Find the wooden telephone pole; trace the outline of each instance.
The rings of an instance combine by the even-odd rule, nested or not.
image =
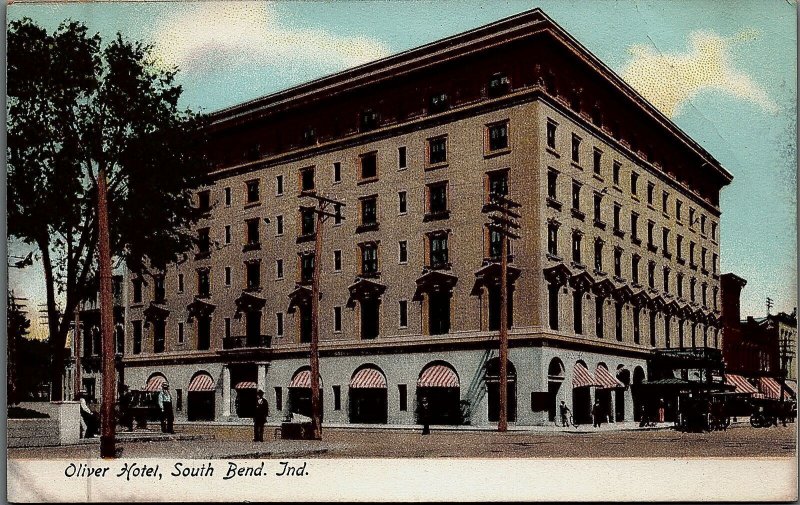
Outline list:
[[[313,431],[311,436],[316,440],[321,440],[322,433],[321,418],[321,405],[319,375],[319,321],[318,317],[319,305],[319,282],[322,261],[321,257],[324,223],[328,217],[343,219],[341,215],[341,209],[346,204],[315,194],[308,195],[317,201],[317,205],[314,211],[316,215],[314,266],[312,278],[311,306],[312,318],[310,353],[311,381],[311,399]],[[329,206],[333,206],[334,212],[327,210]]]
[[[507,431],[508,421],[508,287],[508,240],[521,238],[513,230],[517,230],[521,226],[514,220],[522,217],[512,209],[521,207],[521,205],[499,194],[491,194],[490,202],[485,208],[485,212],[493,212],[489,216],[489,222],[485,225],[491,230],[500,234],[501,242],[500,303],[499,356],[500,366],[499,375],[499,408],[498,431],[503,432]]]

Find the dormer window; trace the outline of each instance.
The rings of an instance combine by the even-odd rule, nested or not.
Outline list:
[[[496,73],[491,76],[488,85],[488,96],[491,98],[503,95],[509,92],[510,88],[510,82],[508,78],[505,74],[501,73]]]
[[[304,130],[303,135],[303,144],[307,146],[312,145],[316,143],[316,133],[314,128],[309,127]]]
[[[378,128],[378,114],[374,110],[368,109],[361,113],[360,120],[360,131],[363,132],[369,131]]]
[[[449,107],[449,96],[445,93],[439,93],[431,96],[429,102],[429,113],[436,113],[446,111]]]

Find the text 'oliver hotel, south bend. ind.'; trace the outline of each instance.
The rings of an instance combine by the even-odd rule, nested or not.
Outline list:
[[[210,155],[215,165],[195,202],[209,212],[197,225],[197,249],[183,262],[152,278],[126,277],[125,381],[134,389],[156,390],[165,379],[178,396],[180,420],[229,420],[252,415],[256,388],[265,391],[271,423],[283,420],[289,412],[310,413],[309,345],[311,332],[310,283],[315,261],[321,266],[319,311],[320,371],[324,423],[414,424],[419,398],[428,397],[431,423],[489,426],[498,419],[498,359],[500,235],[488,229],[485,207],[494,192],[519,203],[519,237],[510,243],[509,418],[516,426],[550,423],[563,399],[581,422],[599,400],[612,420],[632,420],[639,402],[636,385],[648,380],[648,358],[656,348],[719,348],[719,191],[733,178],[718,162],[539,9],[220,111],[212,115]],[[315,200],[311,194],[343,201],[342,217],[326,220],[320,258],[314,258]]]

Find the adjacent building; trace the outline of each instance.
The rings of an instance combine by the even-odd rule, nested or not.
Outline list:
[[[520,203],[519,236],[509,247],[510,418],[517,426],[552,422],[561,399],[570,405],[578,423],[586,419],[595,400],[602,402],[611,420],[633,420],[638,401],[636,385],[648,380],[648,359],[656,348],[720,349],[719,192],[733,177],[709,154],[539,9],[217,112],[212,116],[210,156],[216,162],[195,202],[208,213],[197,226],[197,248],[185,260],[154,276],[126,278],[125,380],[133,389],[156,390],[167,380],[175,392],[179,419],[228,419],[251,416],[256,389],[265,390],[273,423],[310,408],[310,280],[315,265],[321,269],[319,317],[324,422],[415,424],[418,399],[428,397],[434,423],[488,425],[497,421],[500,235],[487,228],[486,205],[495,193]],[[315,220],[316,195],[344,203],[328,207],[332,214],[320,231]],[[320,257],[313,252],[317,233],[322,233]]]

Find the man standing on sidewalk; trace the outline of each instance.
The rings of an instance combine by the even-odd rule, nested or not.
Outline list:
[[[559,407],[560,411],[561,422],[563,427],[567,427],[569,425],[569,421],[568,417],[570,410],[566,405],[564,401],[562,400]]]
[[[603,410],[601,406],[599,401],[596,401],[593,407],[591,412],[593,419],[594,427],[601,427],[602,422]]]
[[[422,397],[419,410],[420,420],[423,425],[422,435],[430,435],[429,418],[429,407],[427,397]]]
[[[257,392],[257,396],[254,417],[254,442],[263,442],[264,427],[268,413],[268,406],[267,402],[264,398],[264,392],[260,388]]]
[[[174,421],[171,395],[169,391],[169,385],[165,382],[162,387],[162,391],[158,394],[158,404],[161,414],[161,431],[165,433],[174,433],[173,422]]]

